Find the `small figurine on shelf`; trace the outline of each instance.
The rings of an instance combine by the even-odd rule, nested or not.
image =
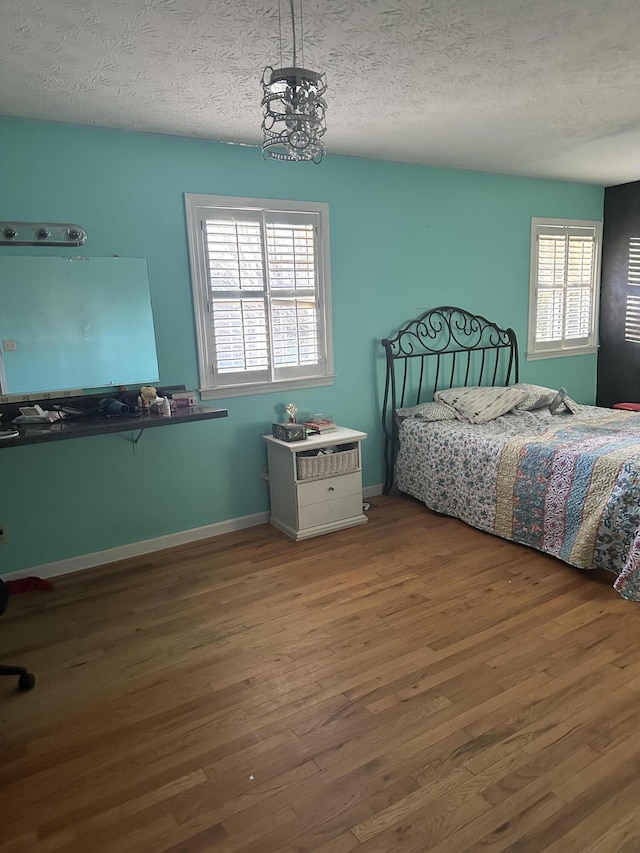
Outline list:
[[[285,407],[285,411],[287,412],[289,423],[295,424],[296,422],[297,406],[292,403],[288,403]]]

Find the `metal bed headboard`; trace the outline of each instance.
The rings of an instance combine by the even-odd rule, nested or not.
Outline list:
[[[504,329],[480,315],[474,315],[463,309],[449,306],[443,306],[429,310],[400,329],[394,337],[381,340],[386,354],[386,376],[382,416],[382,423],[385,439],[385,481],[383,493],[387,495],[392,488],[398,441],[398,426],[394,411],[404,406],[412,406],[432,399],[435,391],[447,388],[474,385],[508,385],[519,380],[517,339],[513,328]]]

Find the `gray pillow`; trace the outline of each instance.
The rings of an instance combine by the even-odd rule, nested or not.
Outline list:
[[[523,383],[517,383],[511,387],[520,389],[526,392],[526,397],[515,407],[515,411],[521,412],[528,411],[532,411],[543,408],[548,407],[555,397],[557,393],[557,389],[553,389],[533,384]]]
[[[444,403],[438,402],[425,402],[412,407],[404,407],[396,410],[396,414],[399,419],[412,418],[417,418],[429,421],[443,421],[456,419],[456,412],[452,407]]]

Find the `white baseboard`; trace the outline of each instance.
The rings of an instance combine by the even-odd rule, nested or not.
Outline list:
[[[101,551],[82,555],[21,570],[3,575],[5,579],[14,579],[30,576],[49,578],[88,569],[118,561],[221,535],[238,530],[267,523],[269,519],[269,512],[259,513],[182,531]]]
[[[3,575],[5,579],[16,579],[29,576],[36,576],[44,579],[80,571],[204,539],[216,537],[224,534],[269,522],[270,512],[262,512],[208,525],[108,549],[65,559],[36,566]],[[382,484],[363,488],[363,498],[371,497],[382,493]]]
[[[382,494],[383,484],[378,484],[363,488],[363,497],[366,498],[377,496]]]

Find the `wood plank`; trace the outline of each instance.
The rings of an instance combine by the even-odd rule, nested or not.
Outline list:
[[[636,783],[639,750],[628,736],[640,727],[640,648],[637,642],[638,605],[621,600],[611,588],[612,577],[583,574],[552,559],[428,512],[415,501],[394,496],[375,498],[368,525],[295,544],[267,525],[55,580],[53,592],[15,596],[0,626],[3,660],[18,655],[39,676],[35,691],[19,695],[12,679],[0,679],[0,811],[3,829],[0,853],[56,853],[62,850],[243,853],[353,853],[494,851],[604,853],[640,849]]]

